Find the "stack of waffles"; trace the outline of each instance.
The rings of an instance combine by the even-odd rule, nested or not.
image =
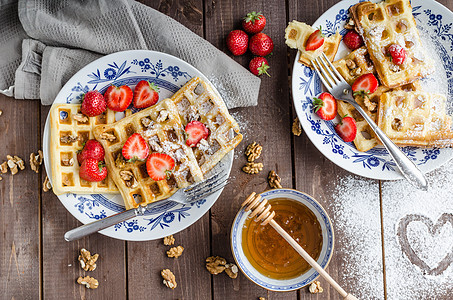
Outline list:
[[[453,133],[450,128],[451,119],[446,112],[446,98],[442,95],[423,93],[418,81],[432,73],[434,64],[425,52],[418,33],[409,0],[387,0],[379,3],[361,2],[351,7],[350,12],[357,31],[363,38],[365,45],[333,63],[335,67],[351,86],[359,76],[369,73],[374,73],[381,83],[378,89],[372,94],[355,96],[356,100],[385,133],[397,144],[401,146],[430,146],[445,147],[453,145]],[[354,141],[356,148],[361,151],[367,151],[380,143],[367,123],[351,105],[342,101],[338,101],[338,111],[341,116],[348,115],[356,118],[357,128],[357,135]],[[407,57],[403,64],[397,65],[392,62],[391,56],[387,55],[387,48],[393,44],[398,44],[406,50]]]
[[[167,198],[179,189],[204,179],[207,174],[224,156],[241,142],[242,136],[239,132],[239,126],[229,113],[223,101],[209,84],[195,76],[170,98],[162,100],[155,105],[133,114],[128,109],[123,118],[115,122],[115,112],[108,110],[100,116],[88,118],[80,113],[80,104],[59,104],[52,107],[50,115],[51,129],[51,156],[57,159],[52,159],[52,180],[54,191],[57,195],[65,193],[121,193],[127,209],[133,208]],[[139,133],[148,143],[151,151],[170,155],[175,161],[175,168],[167,178],[159,181],[152,180],[148,175],[145,161],[126,161],[122,155],[122,148],[127,139],[134,133]],[[84,142],[95,137],[104,147],[108,176],[103,182],[88,182],[79,177],[79,166],[77,160],[77,151],[82,149]],[[185,125],[194,120],[202,122],[210,131],[208,139],[203,139],[194,147],[186,146]]]
[[[98,125],[107,124],[115,122],[115,112],[109,109],[100,115],[95,117],[87,117],[81,114],[81,104],[57,104],[52,107],[50,114],[51,140],[50,154],[52,158],[51,168],[52,172],[52,183],[54,193],[58,195],[66,193],[79,193],[83,194],[96,193],[119,193],[111,176],[100,182],[89,182],[84,180],[79,177],[79,165],[77,161],[77,151],[81,150],[86,140],[94,138],[93,132],[93,128]],[[126,115],[132,114],[128,109]]]
[[[110,175],[118,188],[124,200],[127,209],[133,208],[167,198],[179,189],[204,179],[204,177],[226,154],[237,146],[242,139],[238,125],[231,116],[222,100],[207,83],[196,77],[192,79],[185,85],[171,98],[162,100],[157,104],[111,124],[97,126],[94,130],[94,136],[104,146],[106,164]],[[148,176],[145,162],[137,161],[125,161],[121,153],[122,148],[127,139],[134,133],[139,133],[149,143],[151,151],[167,154],[174,158],[176,163],[173,172],[165,179],[156,182]],[[208,139],[200,142],[193,148],[186,146],[184,126],[194,120],[204,123],[210,132]]]

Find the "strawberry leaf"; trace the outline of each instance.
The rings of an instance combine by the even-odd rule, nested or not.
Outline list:
[[[322,99],[315,97],[313,99],[313,104],[315,113],[319,111],[318,110],[324,106],[324,103]]]

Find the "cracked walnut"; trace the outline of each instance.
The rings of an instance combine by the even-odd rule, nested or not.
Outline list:
[[[263,164],[261,163],[248,162],[250,163],[246,163],[242,168],[242,169],[245,173],[252,174],[256,174],[263,170]]]
[[[161,271],[161,275],[163,278],[163,283],[169,288],[174,289],[178,286],[177,285],[175,278],[175,275],[168,269],[164,269]]]
[[[77,280],[77,283],[82,285],[86,285],[84,286],[89,289],[94,289],[98,288],[99,284],[98,280],[95,279],[95,278],[88,276],[84,276],[86,277],[79,276]]]
[[[177,258],[182,255],[183,251],[184,251],[184,247],[180,246],[176,246],[178,247],[172,247],[171,249],[166,252],[168,257],[173,258]]]
[[[268,177],[268,182],[270,187],[273,188],[282,188],[281,182],[281,178],[279,176],[276,172],[272,170],[272,171],[269,172]]]
[[[81,254],[79,255],[78,259],[80,263],[81,268],[85,271],[94,271],[96,268],[96,262],[99,257],[99,254],[97,254],[91,255],[90,251],[87,250],[83,248],[80,251]]]
[[[253,162],[260,157],[263,147],[255,142],[251,143],[253,144],[248,145],[245,151],[245,155],[247,156],[247,160],[250,162]]]
[[[164,245],[169,246],[174,244],[175,243],[175,239],[174,239],[173,235],[168,236],[164,237],[163,241]]]
[[[217,256],[211,256],[206,259],[206,268],[211,274],[216,275],[221,273],[225,270],[225,266],[227,263],[225,259],[221,257]]]

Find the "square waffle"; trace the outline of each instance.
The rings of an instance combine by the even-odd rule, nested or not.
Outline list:
[[[324,42],[321,47],[313,51],[306,51],[305,49],[307,41],[309,37],[316,29],[311,26],[304,23],[293,20],[294,21],[290,22],[285,30],[285,38],[286,44],[291,48],[300,50],[299,62],[311,68],[311,61],[318,57],[323,51],[331,62],[333,61],[338,49],[342,37],[338,32],[334,35],[329,36],[324,38]]]
[[[191,148],[186,146],[183,126],[175,103],[170,99],[164,99],[157,104],[111,124],[96,126],[93,132],[96,138],[103,146],[105,150],[105,158],[109,174],[111,175],[122,195],[127,209],[135,208],[141,205],[145,205],[159,200],[168,198],[180,188],[186,187],[192,183],[203,180],[203,175]],[[175,169],[169,177],[159,181],[155,181],[148,176],[145,161],[125,161],[122,152],[123,145],[130,136],[136,132],[141,134],[150,145],[150,150],[154,152],[163,152],[175,158]]]
[[[427,55],[421,43],[409,0],[387,0],[376,4],[368,1],[359,3],[351,7],[350,11],[355,23],[356,29],[362,36],[371,58],[375,66],[378,75],[382,84],[391,88],[400,86],[417,80],[425,77],[434,71],[432,61]],[[397,44],[404,48],[407,54],[405,61],[400,66],[391,62],[391,56],[387,54],[387,48],[393,44]]]
[[[380,98],[378,110],[378,126],[397,144],[403,146],[422,146],[451,147],[453,144],[453,132],[451,129],[452,118],[446,114],[446,96],[417,91],[413,92],[395,91],[391,91],[382,94]]]
[[[50,144],[50,154],[52,158],[51,163],[53,192],[58,195],[66,193],[78,193],[82,194],[101,193],[119,193],[111,176],[100,182],[89,182],[84,180],[79,177],[79,165],[77,159],[77,151],[82,149],[85,142],[89,139],[95,138],[92,131],[96,125],[107,124],[115,122],[115,112],[109,109],[101,115],[94,117],[86,117],[81,114],[81,104],[55,104],[50,111],[51,141]],[[128,110],[126,114],[131,114]]]
[[[334,66],[342,76],[348,84],[352,86],[355,80],[362,75],[369,73],[375,74],[376,72],[375,68],[371,60],[367,50],[365,46],[363,46],[353,51],[341,59],[334,61],[333,64]]]
[[[206,175],[227,153],[235,148],[242,141],[242,136],[239,132],[239,127],[237,123],[229,113],[227,108],[223,101],[212,88],[211,86],[198,77],[194,77],[188,82],[176,93],[171,98],[177,106],[180,118],[184,127],[191,121],[196,120],[201,122],[206,125],[210,133],[207,140],[201,140],[193,150],[194,154],[203,174]]]

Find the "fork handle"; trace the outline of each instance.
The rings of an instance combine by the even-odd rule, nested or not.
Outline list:
[[[376,134],[392,157],[398,168],[405,178],[413,185],[418,188],[426,191],[428,188],[428,182],[425,176],[413,162],[403,153],[399,147],[394,144],[391,140],[377,125],[369,116],[363,109],[360,105],[354,102],[351,102],[347,101],[352,104],[355,108],[365,119]]]
[[[77,240],[81,238],[99,231],[109,227],[137,216],[143,215],[147,208],[140,206],[138,208],[127,210],[105,218],[80,226],[69,231],[65,233],[64,238],[68,242]]]

